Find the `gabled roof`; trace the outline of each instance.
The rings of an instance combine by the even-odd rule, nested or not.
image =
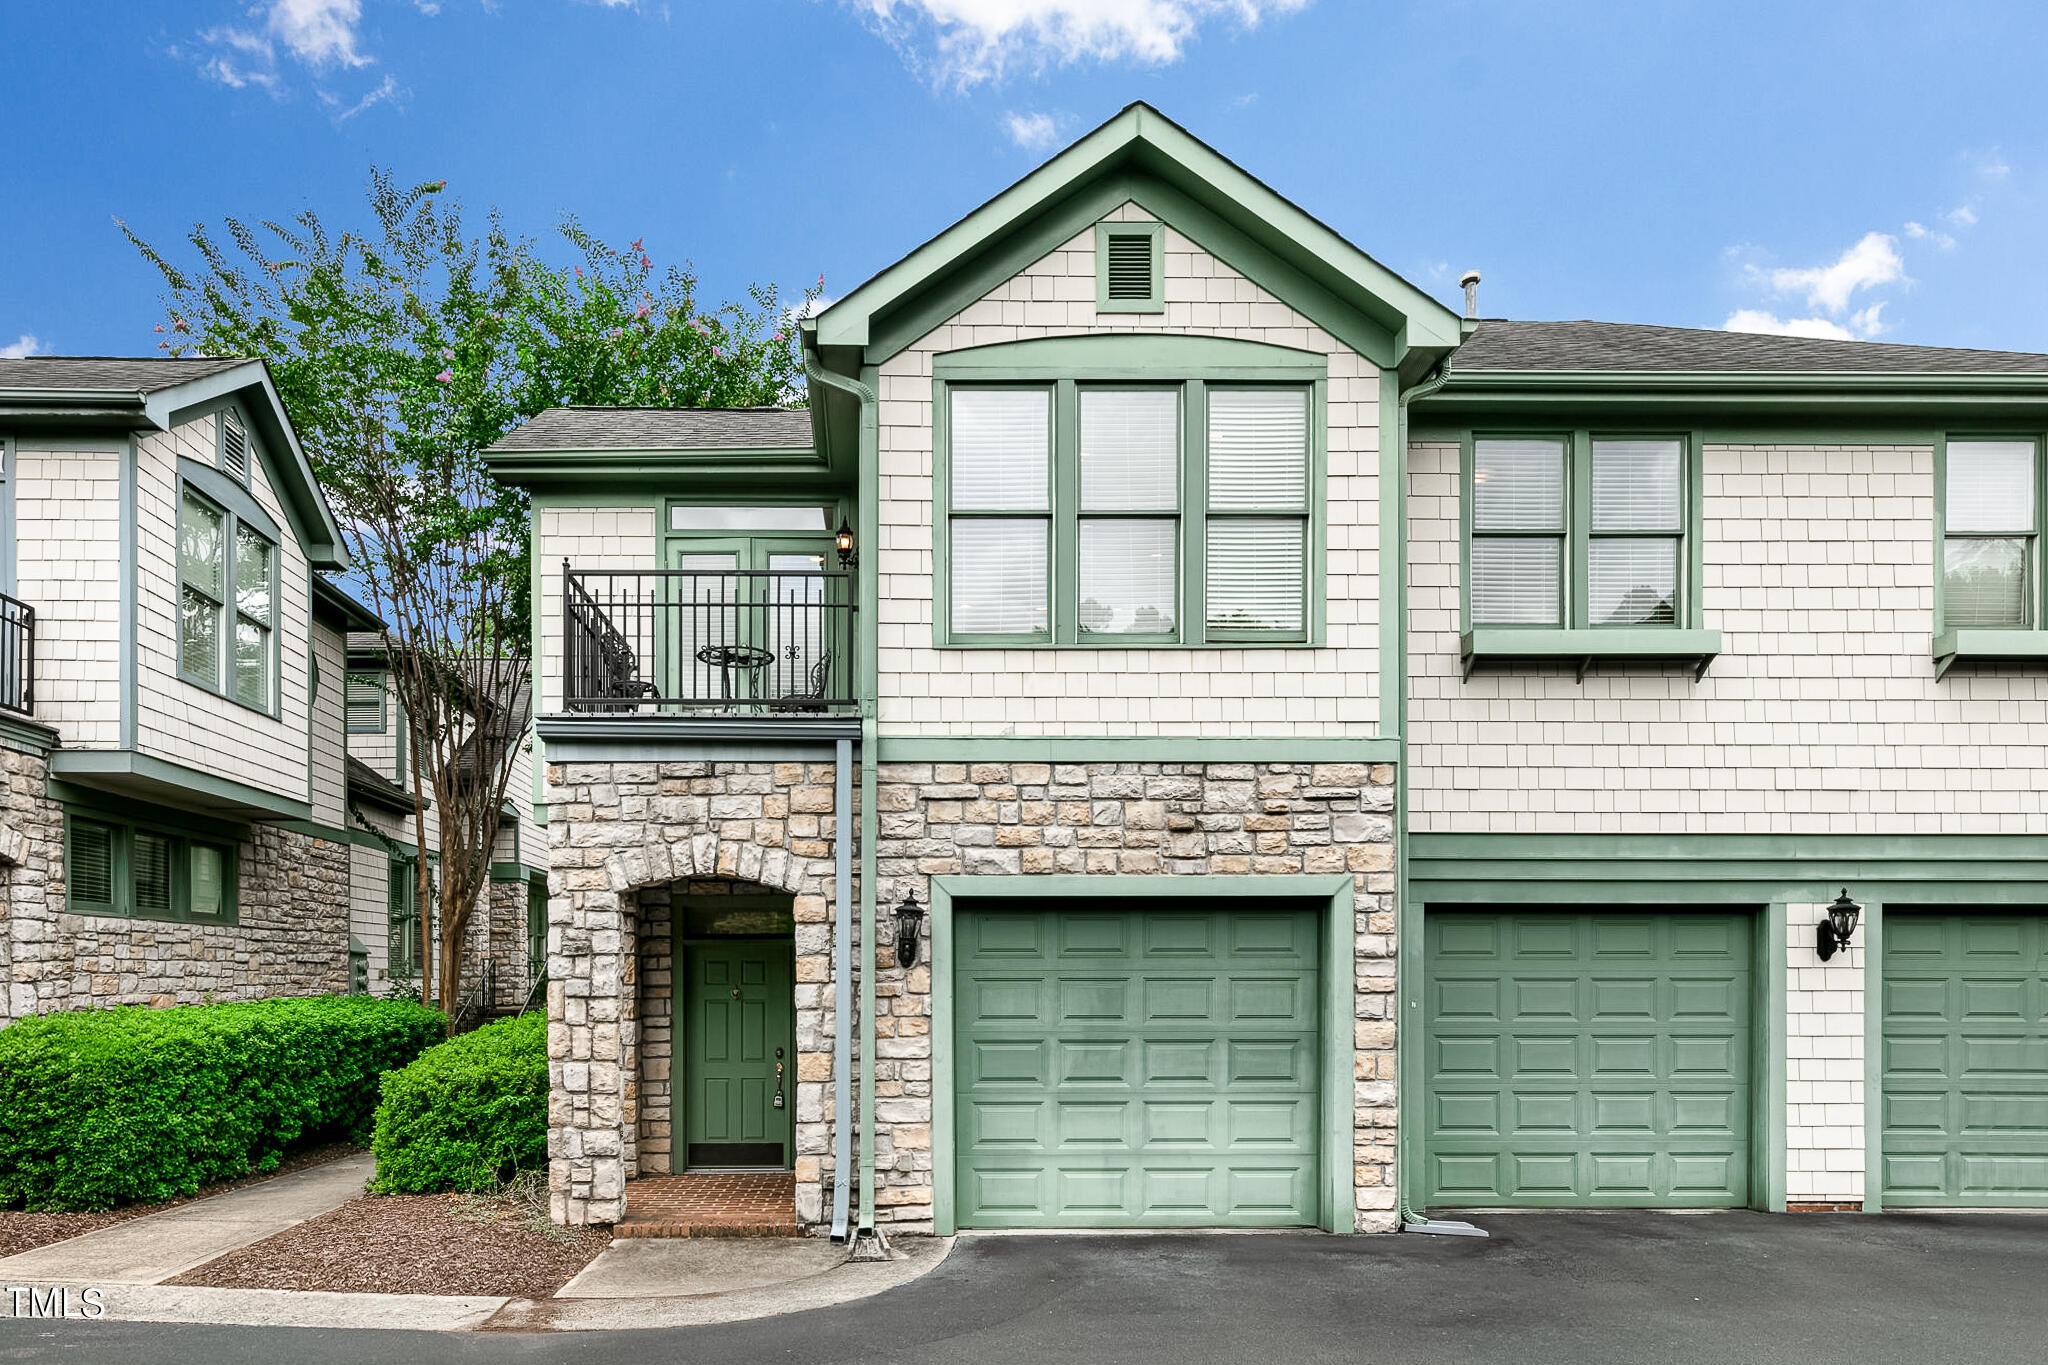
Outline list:
[[[1151,107],[1136,102],[952,226],[825,309],[806,330],[808,340],[841,372],[887,359],[942,320],[1128,200],[1135,201],[1377,362],[1419,373],[1460,340],[1459,317]]]
[[[54,390],[151,393],[223,372],[251,362],[241,358],[98,357],[36,356],[16,359],[0,359],[0,392],[15,390],[48,392]]]
[[[0,361],[0,422],[26,426],[92,428],[129,432],[145,427],[168,431],[196,407],[230,397],[237,398],[269,457],[269,471],[303,549],[314,568],[337,569],[347,564],[340,533],[263,360],[243,358],[92,357],[41,356]]]
[[[1999,375],[2048,374],[2048,354],[1962,349],[1859,341],[1776,336],[1660,326],[1582,321],[1557,322],[1485,320],[1447,363],[1452,377],[1481,373],[1596,372],[1668,372],[1932,375]]]
[[[550,408],[503,435],[485,454],[534,451],[633,450],[664,451],[808,447],[812,444],[811,413],[806,409],[779,407],[749,408],[635,408],[578,406]]]

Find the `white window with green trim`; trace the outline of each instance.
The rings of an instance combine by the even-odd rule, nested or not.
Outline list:
[[[1697,511],[1690,439],[1673,435],[1613,435],[1582,431],[1561,433],[1475,433],[1468,444],[1466,518],[1466,616],[1470,628],[1580,629],[1684,627],[1696,620],[1694,555]]]
[[[1937,629],[2033,629],[2040,621],[2038,558],[2041,463],[2037,438],[1951,438],[1946,441],[1942,488],[1941,577],[1942,624]]]
[[[1314,585],[1309,572],[1317,534],[1317,384],[1145,380],[1008,384],[941,384],[938,545],[942,586],[935,625],[939,644],[1140,646],[1218,643],[1307,643],[1311,638]]]
[[[380,672],[351,672],[346,675],[345,688],[346,731],[352,734],[384,734],[388,727],[387,700],[388,694],[385,675]]]
[[[229,924],[236,923],[237,850],[231,842],[162,827],[74,814],[67,818],[65,876],[66,908],[70,913],[129,916],[134,918]]]
[[[179,512],[179,674],[184,680],[260,711],[276,713],[278,548],[267,536],[188,484],[182,488]]]
[[[387,903],[389,927],[387,974],[395,978],[416,978],[419,972],[420,948],[418,865],[417,860],[393,857],[387,863]]]

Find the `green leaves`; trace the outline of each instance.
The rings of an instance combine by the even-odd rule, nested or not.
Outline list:
[[[356,1136],[366,1126],[377,1100],[380,1074],[403,1066],[446,1033],[445,1017],[412,1003],[354,997],[317,997],[157,1009],[140,1006],[27,1018],[0,1031],[0,1205],[37,1211],[95,1209],[193,1194],[206,1183],[273,1167],[284,1152],[324,1136]]]
[[[382,1193],[492,1190],[518,1170],[544,1165],[547,1154],[548,1071],[545,1015],[535,1013],[499,1021],[429,1049],[408,1067],[385,1078],[372,1140],[378,1170],[372,1188]]]

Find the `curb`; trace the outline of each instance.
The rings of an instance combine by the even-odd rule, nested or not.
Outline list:
[[[11,1316],[15,1320],[181,1323],[240,1326],[452,1332],[524,1333],[642,1329],[705,1325],[769,1317],[855,1301],[896,1288],[935,1270],[952,1250],[954,1238],[905,1238],[888,1262],[847,1262],[808,1277],[719,1293],[659,1297],[526,1300],[506,1297],[352,1293],[159,1285],[110,1285],[94,1291],[100,1302],[89,1300],[76,1283],[23,1286]],[[9,1301],[0,1287],[0,1320],[7,1320]]]

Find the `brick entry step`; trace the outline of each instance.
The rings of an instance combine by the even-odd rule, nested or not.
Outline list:
[[[637,1179],[626,1184],[626,1215],[612,1229],[617,1238],[795,1237],[802,1234],[794,1212],[795,1178],[791,1172],[740,1172],[736,1173],[699,1173]]]

